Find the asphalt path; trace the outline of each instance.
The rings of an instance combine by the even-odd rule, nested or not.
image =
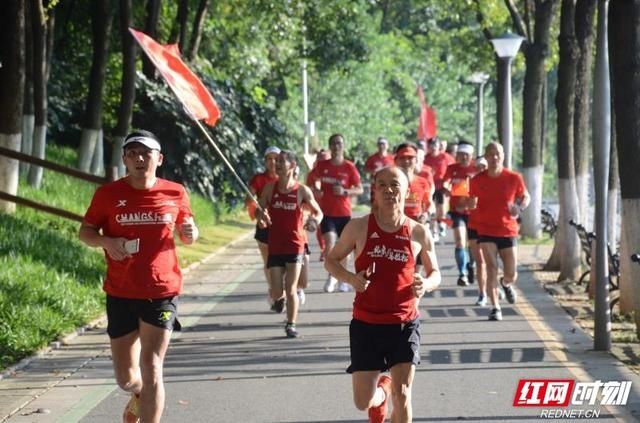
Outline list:
[[[285,315],[269,311],[260,257],[252,237],[245,237],[212,257],[188,273],[180,307],[183,332],[174,334],[165,365],[166,404],[164,422],[366,422],[366,414],[353,407],[350,376],[344,372],[349,363],[348,329],[353,293],[324,293],[322,289],[326,276],[313,242],[307,303],[302,306],[297,325],[301,338],[287,339],[284,332]],[[439,289],[422,300],[422,357],[413,388],[414,422],[478,421],[476,422],[539,420],[546,407],[513,407],[519,379],[570,379],[584,382],[596,380],[633,380],[628,406],[571,406],[562,410],[599,412],[598,421],[635,421],[640,412],[640,380],[606,353],[593,352],[592,342],[533,280],[531,271],[521,267],[517,305],[503,305],[504,321],[488,322],[488,308],[475,306],[476,286],[457,287],[451,236],[436,249],[444,280]],[[117,388],[113,380],[106,334],[101,327],[74,338],[62,347],[38,358],[12,376],[0,381],[0,422],[119,422],[128,396]],[[535,261],[533,249],[524,260]]]

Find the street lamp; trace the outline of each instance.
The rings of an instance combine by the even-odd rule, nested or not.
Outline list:
[[[468,81],[478,85],[477,96],[476,121],[476,155],[480,155],[483,147],[483,89],[486,82],[488,81],[489,75],[482,72],[476,72],[469,77]]]
[[[512,117],[511,84],[511,62],[516,55],[524,38],[511,32],[507,32],[502,35],[491,40],[497,55],[500,59],[500,70],[499,75],[504,75],[504,88],[501,101],[502,108],[501,119],[501,124],[499,129],[500,135],[504,150],[506,168],[511,168],[512,156]]]

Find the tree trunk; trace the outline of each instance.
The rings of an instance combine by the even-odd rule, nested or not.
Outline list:
[[[190,45],[187,56],[187,60],[190,61],[194,60],[198,52],[199,46],[201,40],[203,23],[205,18],[207,9],[209,4],[209,0],[200,0],[197,11],[195,16],[193,28],[191,36]]]
[[[46,52],[47,28],[44,8],[41,0],[31,0],[31,9],[33,36],[33,69],[35,126],[32,150],[32,156],[43,159],[45,159],[47,124],[47,99],[46,62],[47,56]],[[29,184],[34,187],[39,188],[41,184],[43,171],[42,167],[38,166],[31,166],[29,171],[28,180]]]
[[[560,59],[558,67],[558,86],[556,96],[557,120],[557,144],[559,203],[560,207],[558,231],[560,235],[556,241],[562,240],[560,260],[560,271],[559,280],[577,280],[580,273],[580,256],[579,241],[575,229],[567,223],[571,220],[580,221],[577,199],[575,175],[573,130],[574,126],[575,82],[578,51],[574,28],[575,6],[575,0],[562,0],[561,25],[559,40]]]
[[[117,117],[117,122],[114,132],[110,163],[110,168],[108,172],[108,176],[110,180],[115,180],[125,175],[125,169],[122,159],[122,146],[131,124],[133,107],[135,99],[135,85],[136,75],[135,71],[136,49],[136,45],[134,40],[127,28],[133,26],[132,9],[132,4],[131,0],[120,0],[120,16],[121,42],[123,51],[121,97]]]
[[[155,40],[158,40],[158,31],[157,31],[160,12],[160,0],[148,0],[146,6],[145,33]],[[143,68],[143,74],[149,79],[155,79],[155,67],[149,58],[145,55],[142,56]]]
[[[636,1],[611,1],[609,15],[610,22],[609,29],[609,52],[611,60],[615,114],[616,145],[618,150],[618,160],[620,181],[622,214],[621,221],[621,242],[620,251],[621,257],[620,308],[622,312],[635,311],[637,331],[640,317],[640,266],[630,261],[629,256],[640,251],[640,186],[637,182],[637,175],[640,168],[640,105],[640,25],[640,3]]]
[[[526,69],[523,96],[523,178],[531,196],[531,204],[523,213],[520,233],[524,236],[539,238],[541,233],[540,211],[542,207],[542,182],[544,170],[543,158],[543,132],[544,82],[546,77],[545,62],[550,50],[549,43],[551,22],[557,0],[538,1],[535,10],[535,26],[533,40],[527,43],[525,53]]]
[[[619,170],[617,152],[615,130],[615,114],[612,106],[611,115],[612,123],[610,153],[610,164],[608,190],[608,220],[607,229],[608,235],[607,239],[614,250],[618,248],[618,244],[620,237],[618,222],[620,194],[620,187]]]
[[[20,151],[24,154],[31,155],[33,135],[35,122],[33,88],[33,37],[31,21],[31,0],[28,0],[25,4],[25,77],[24,90],[23,111],[21,147]],[[28,175],[30,164],[22,160],[19,165],[21,175],[25,176]]]
[[[188,0],[179,0],[178,9],[177,13],[176,18],[173,24],[169,40],[171,44],[177,43],[181,53],[184,53],[186,47],[187,37],[187,30],[188,8],[189,3]]]
[[[0,67],[0,110],[4,111],[0,115],[0,146],[14,150],[19,152],[21,138],[25,74],[24,40],[25,22],[24,18],[25,10],[24,0],[15,0],[6,2],[0,2],[0,46],[2,46],[2,67]],[[18,189],[19,169],[19,161],[0,156],[0,191],[15,195]],[[9,213],[14,213],[16,209],[15,203],[0,200],[0,212]]]
[[[89,85],[84,122],[79,151],[79,169],[89,173],[99,132],[102,126],[102,97],[108,53],[108,36],[111,24],[110,0],[95,0],[92,4],[92,28],[93,54]]]
[[[103,129],[99,129],[97,134],[96,145],[90,168],[90,174],[103,176],[105,171],[104,164],[104,146]]]
[[[592,76],[594,33],[594,20],[597,1],[593,0],[577,0],[575,14],[575,32],[578,45],[578,54],[575,85],[576,94],[575,101],[574,144],[575,148],[574,153],[575,162],[576,182],[579,210],[584,211],[581,216],[583,226],[590,227],[592,215],[589,211],[590,207],[589,196],[591,184],[590,171],[590,153],[591,149],[590,136],[591,117],[590,112],[590,91]]]

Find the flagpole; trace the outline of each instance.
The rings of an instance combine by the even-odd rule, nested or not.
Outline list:
[[[264,212],[257,199],[237,173],[234,168],[223,153],[204,127],[201,122],[189,113],[187,113],[194,121],[200,129],[216,152],[231,172],[236,179],[240,184],[243,189],[251,199],[257,204],[257,208],[262,212]]]

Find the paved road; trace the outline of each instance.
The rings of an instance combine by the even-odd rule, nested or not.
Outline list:
[[[225,249],[189,273],[181,307],[183,332],[175,335],[168,354],[165,373],[167,400],[163,422],[364,422],[367,416],[352,406],[350,376],[344,373],[348,362],[348,327],[353,293],[322,293],[325,273],[314,252],[311,265],[311,288],[299,318],[300,339],[284,338],[284,316],[268,311],[260,259],[252,239],[248,236]],[[600,411],[599,421],[635,421],[640,413],[640,379],[606,353],[593,352],[592,342],[533,280],[531,271],[520,268],[520,299],[516,306],[503,307],[503,322],[487,322],[488,309],[474,306],[475,287],[456,287],[451,239],[436,250],[445,277],[441,288],[422,301],[423,331],[422,363],[418,369],[414,389],[414,422],[539,420],[542,407],[512,407],[518,379],[572,379],[580,382],[623,380],[634,381],[627,407],[575,406],[570,409]],[[104,329],[91,330],[31,363],[11,377],[0,380],[0,422],[117,422],[128,397],[114,386]],[[545,255],[535,247],[523,247],[523,262],[541,262]]]

